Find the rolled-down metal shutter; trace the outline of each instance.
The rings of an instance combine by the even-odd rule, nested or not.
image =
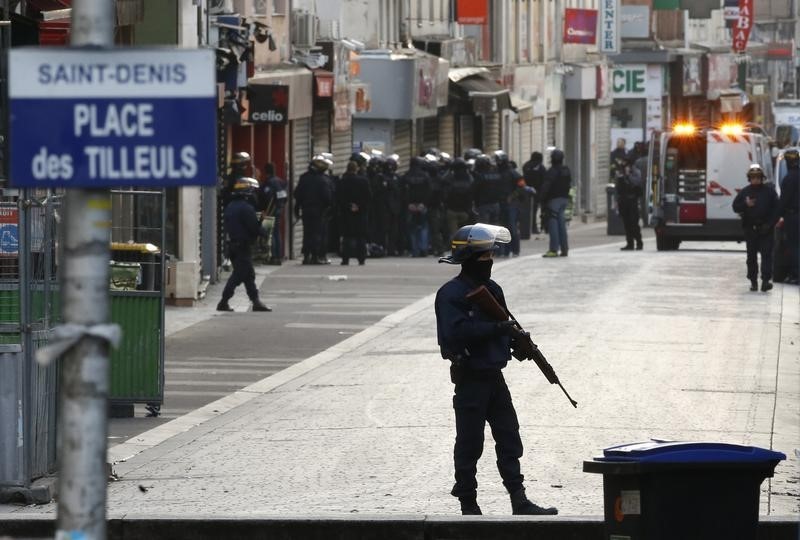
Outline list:
[[[449,113],[439,115],[438,120],[438,138],[440,150],[449,154],[454,157],[456,156],[455,141],[455,122],[454,115]]]
[[[543,117],[535,117],[532,122],[532,151],[538,151],[544,153],[545,146],[543,137],[544,121]]]
[[[519,126],[519,148],[521,155],[518,159],[523,163],[529,160],[533,151],[533,123],[529,120],[526,122],[521,122]]]
[[[459,133],[460,147],[457,152],[462,156],[466,150],[475,146],[474,131],[474,116],[470,115],[461,115],[459,118]]]
[[[483,117],[484,123],[484,153],[489,154],[494,151],[500,149],[500,116],[499,112],[494,114],[486,115]]]
[[[352,137],[352,130],[344,131],[333,131],[331,141],[331,152],[334,156],[333,160],[334,164],[333,170],[335,176],[340,176],[345,172],[347,163],[353,150]]]
[[[439,146],[439,138],[438,117],[430,117],[424,119],[423,123],[422,144],[422,149],[427,149],[433,147],[441,149]]]
[[[393,150],[399,156],[398,171],[405,172],[408,168],[412,154],[411,135],[411,121],[402,120],[394,121],[394,138],[392,146]]]
[[[331,152],[330,127],[331,116],[329,110],[315,110],[312,119],[313,151],[313,156],[322,152]]]
[[[311,154],[311,123],[310,118],[302,118],[292,121],[292,147],[291,156],[292,162],[291,166],[293,191],[296,188],[299,178],[307,169],[307,165],[310,160]],[[303,231],[302,222],[298,221],[293,228],[291,234],[291,244],[290,257],[296,257],[301,253]],[[294,205],[293,199],[290,206]]]
[[[595,135],[597,152],[596,153],[597,166],[596,175],[600,189],[595,190],[595,197],[596,201],[597,215],[606,215],[608,210],[607,205],[605,189],[602,189],[608,181],[610,175],[611,127],[611,107],[597,107],[595,110]]]
[[[548,115],[547,120],[547,141],[546,139],[547,146],[556,146],[556,132],[558,117],[555,115]]]

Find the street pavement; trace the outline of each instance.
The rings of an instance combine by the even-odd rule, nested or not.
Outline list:
[[[277,282],[284,272],[288,283],[317,280],[316,309],[350,312],[352,336],[339,335],[343,326],[320,327],[319,315],[308,315],[309,337],[307,348],[282,350],[281,334],[289,330],[273,323],[275,314],[230,313],[193,324],[173,334],[171,341],[187,333],[207,336],[187,358],[226,358],[230,361],[295,359],[292,364],[204,406],[113,446],[108,453],[118,480],[108,486],[108,515],[324,516],[328,515],[455,514],[458,502],[450,496],[454,430],[448,364],[438,356],[432,293],[458,269],[428,260],[423,274],[416,273],[420,260],[372,260],[364,267],[283,267],[266,281],[267,302],[284,309],[300,296]],[[760,514],[800,516],[798,452],[800,437],[800,288],[778,284],[770,293],[749,293],[742,247],[734,243],[684,243],[678,252],[657,252],[649,239],[643,252],[619,252],[617,243],[572,248],[569,258],[542,259],[542,249],[528,249],[529,256],[496,261],[494,277],[504,288],[509,307],[539,344],[579,407],[574,410],[557,387],[549,385],[533,363],[512,362],[505,371],[519,416],[526,452],[521,461],[529,496],[538,503],[559,506],[561,517],[603,514],[602,477],[582,472],[582,463],[612,445],[652,439],[726,442],[777,449],[788,456],[762,485]],[[494,464],[489,430],[479,470],[479,501],[486,515],[509,515],[511,510]],[[376,267],[391,266],[391,282],[373,302],[364,293]],[[54,513],[56,505],[0,507],[0,512]],[[246,343],[259,340],[259,331],[271,335],[270,345],[253,351]],[[240,332],[219,336],[220,321],[234,321]],[[420,299],[404,298],[420,279],[427,291]],[[328,285],[343,285],[342,291],[330,295]],[[329,275],[347,275],[347,280],[333,281]]]

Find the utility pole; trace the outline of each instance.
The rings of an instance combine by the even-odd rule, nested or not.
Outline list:
[[[64,255],[61,268],[62,314],[66,329],[73,325],[76,342],[63,356],[61,367],[58,436],[59,469],[57,531],[56,538],[98,540],[106,539],[107,453],[109,373],[109,340],[96,330],[101,325],[107,325],[110,319],[109,298],[109,274],[111,215],[111,202],[109,189],[67,188],[66,193]],[[107,0],[72,0],[71,43],[73,47],[113,47],[114,21],[114,2]]]

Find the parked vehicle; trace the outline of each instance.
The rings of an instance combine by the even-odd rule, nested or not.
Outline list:
[[[740,217],[732,210],[732,203],[737,191],[746,184],[745,175],[750,164],[758,163],[770,179],[774,176],[768,137],[762,133],[752,132],[740,124],[726,124],[714,129],[701,129],[690,123],[682,122],[663,132],[654,132],[650,142],[647,191],[649,222],[655,229],[657,250],[677,250],[682,241],[744,240]]]

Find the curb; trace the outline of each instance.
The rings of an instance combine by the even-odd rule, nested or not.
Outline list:
[[[284,518],[264,516],[196,516],[185,518],[129,515],[109,518],[107,522],[107,539],[114,540],[146,538],[152,540],[180,538],[198,540],[223,538],[230,540],[257,538],[278,538],[284,540],[424,540],[449,539],[474,540],[490,538],[494,540],[603,540],[605,535],[603,518],[599,516],[545,517],[503,517],[419,516],[360,516],[356,520],[351,516],[329,517],[299,516],[295,518]],[[0,517],[0,534],[18,538],[54,538],[55,522],[51,516],[11,516]],[[759,522],[757,540],[796,540],[800,531],[798,521],[790,516],[762,516]]]

